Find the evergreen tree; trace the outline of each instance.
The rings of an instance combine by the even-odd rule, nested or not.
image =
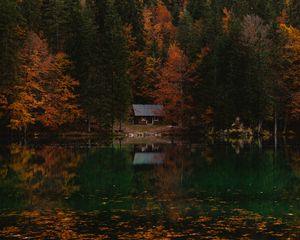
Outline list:
[[[260,129],[262,122],[272,115],[272,84],[270,76],[271,71],[270,67],[271,43],[269,36],[270,29],[270,25],[264,24],[263,20],[257,16],[253,15],[247,15],[244,19],[242,25],[241,39],[245,48],[246,57],[245,61],[247,65],[245,72],[245,84],[247,91],[244,95],[248,98],[247,104],[247,108],[249,111],[248,119],[252,120],[254,124],[258,124],[258,131]]]
[[[76,37],[69,46],[68,51],[74,63],[74,74],[80,83],[79,89],[81,105],[87,117],[88,124],[87,128],[89,132],[91,129],[90,123],[92,118],[95,118],[99,120],[103,107],[102,103],[103,95],[103,84],[104,78],[102,72],[102,61],[100,40],[99,33],[99,29],[95,21],[95,17],[94,6],[88,4],[82,8],[80,15],[80,21],[77,27],[77,31],[73,33]]]
[[[65,27],[67,19],[65,18],[67,17],[64,0],[43,0],[41,8],[41,29],[48,42],[51,49],[55,52],[64,50],[66,34],[66,31]]]
[[[202,37],[203,26],[202,25],[200,21],[193,21],[193,19],[190,14],[187,10],[186,10],[181,13],[181,14],[179,22],[177,29],[177,35],[176,39],[180,45],[181,49],[183,49],[190,59],[195,59],[195,58],[200,51],[203,46]]]
[[[41,12],[42,0],[27,0],[25,1],[21,1],[20,5],[22,14],[25,19],[26,19],[27,27],[32,31],[38,32],[40,31],[41,23]]]
[[[294,26],[300,28],[300,2],[297,0],[290,0],[288,6],[288,11],[290,23]]]
[[[194,20],[195,19],[202,19],[206,17],[208,6],[207,0],[189,0],[187,5],[187,9],[190,13]]]
[[[105,77],[103,99],[104,108],[103,111],[105,117],[103,120],[112,127],[117,119],[120,123],[125,119],[128,109],[131,97],[129,80],[127,75],[128,67],[128,52],[126,40],[123,31],[121,19],[116,10],[113,0],[107,0],[106,4],[103,29],[102,36],[103,43],[102,47],[104,68],[103,69],[103,73]],[[107,110],[106,106],[109,107]],[[107,118],[109,116],[110,119]],[[110,120],[110,122],[106,121]]]
[[[22,40],[24,36],[23,19],[20,13],[20,9],[16,2],[12,0],[4,0],[0,2],[0,83],[1,85],[14,83],[16,80],[16,76],[18,69],[18,52],[22,45]]]
[[[143,31],[144,31],[143,26],[143,19],[142,10],[143,8],[140,1],[136,0],[127,0],[123,1],[115,1],[115,4],[118,12],[121,18],[123,24],[130,24],[133,28],[133,35],[134,35],[136,39],[137,45],[140,49],[144,46]]]

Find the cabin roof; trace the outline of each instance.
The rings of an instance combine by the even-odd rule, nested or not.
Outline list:
[[[134,115],[138,117],[149,117],[153,116],[158,117],[162,117],[164,114],[163,106],[162,105],[138,104],[133,104],[133,107]]]

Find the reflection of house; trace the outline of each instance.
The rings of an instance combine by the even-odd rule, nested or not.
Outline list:
[[[152,124],[156,124],[162,121],[164,116],[164,112],[163,107],[162,105],[149,105],[137,104],[133,104],[134,123],[137,124],[146,124],[144,125]]]
[[[137,145],[135,146],[135,150],[133,164],[136,165],[158,165],[163,163],[165,156],[165,155],[162,151],[161,147],[157,145],[151,144],[153,145]]]

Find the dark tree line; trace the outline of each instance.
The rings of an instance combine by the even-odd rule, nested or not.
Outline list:
[[[31,71],[24,67],[20,55],[33,33],[48,44],[43,49],[53,56],[63,52],[70,63],[63,72],[64,76],[69,76],[76,80],[68,87],[74,94],[65,101],[71,110],[75,101],[80,110],[80,118],[88,122],[95,121],[104,129],[111,129],[113,125],[126,121],[131,103],[160,103],[165,105],[170,121],[186,125],[225,128],[239,115],[249,125],[259,129],[266,123],[276,123],[285,128],[293,121],[298,121],[300,105],[299,53],[300,3],[296,0],[285,1],[257,0],[225,0],[221,1],[211,0],[100,0],[1,0],[0,5],[0,60],[1,126],[11,126],[12,116],[18,116],[17,122],[26,117],[14,108],[17,97],[13,92],[28,83],[24,79]],[[22,102],[30,111],[44,113],[39,104],[40,96],[31,90],[25,90],[33,99]],[[41,73],[30,80],[41,83],[46,76]],[[32,125],[43,124],[38,120],[28,122]],[[57,81],[52,73],[47,75],[53,82]],[[35,103],[34,107],[28,105]]]

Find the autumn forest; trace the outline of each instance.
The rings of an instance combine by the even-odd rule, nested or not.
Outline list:
[[[0,129],[26,132],[35,129],[74,129],[84,131],[90,121],[96,122],[99,129],[110,130],[116,123],[129,121],[131,104],[162,104],[166,112],[166,122],[190,128],[214,129],[226,129],[238,115],[246,125],[256,129],[267,128],[285,132],[295,127],[300,120],[300,2],[296,0],[122,0],[0,0]]]

